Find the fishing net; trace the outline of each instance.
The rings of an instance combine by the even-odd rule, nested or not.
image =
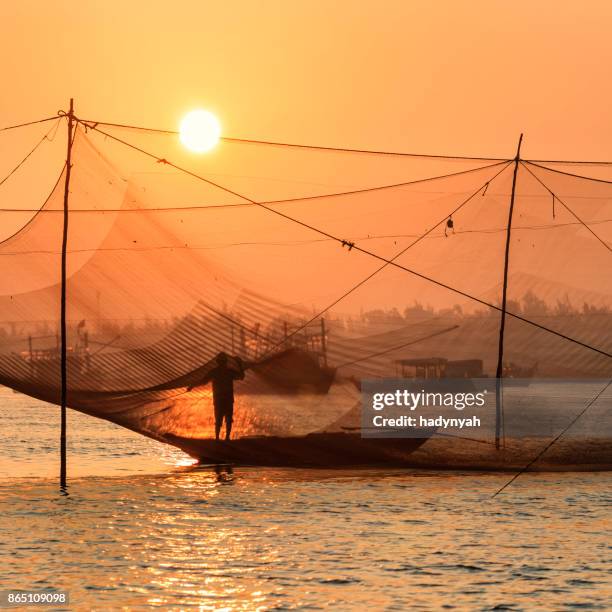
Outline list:
[[[248,367],[244,381],[237,381],[233,438],[258,442],[258,457],[274,461],[261,439],[290,440],[311,434],[343,432],[354,441],[362,379],[396,377],[400,360],[438,357],[454,362],[476,363],[476,375],[496,376],[508,217],[515,163],[498,160],[376,155],[262,145],[225,140],[213,154],[198,157],[181,150],[176,135],[79,124],[74,135],[67,256],[68,406],[207,457],[202,444],[214,435],[211,386],[201,384],[221,351],[240,358]],[[575,166],[522,163],[518,167],[509,256],[504,362],[504,376],[583,379],[610,378],[612,345],[612,186],[607,167],[583,167],[577,177]],[[0,383],[54,404],[60,401],[59,320],[64,171],[41,210],[16,211],[5,202],[2,218],[21,229],[0,244],[2,291],[0,298]],[[583,427],[598,430],[601,422],[584,417]],[[599,401],[606,416],[611,397],[605,394]],[[324,437],[316,456],[327,458]],[[349,441],[341,453],[354,459]]]

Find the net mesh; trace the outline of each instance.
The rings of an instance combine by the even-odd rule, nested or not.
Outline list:
[[[210,440],[214,430],[211,390],[200,384],[222,350],[250,364],[245,380],[236,383],[234,438],[290,438],[319,432],[350,431],[355,424],[360,379],[396,376],[399,359],[436,357],[482,361],[482,375],[496,375],[503,271],[514,163],[481,160],[387,157],[266,147],[226,142],[204,159],[182,152],[174,135],[114,129],[113,133],[153,153],[156,160],[80,124],[76,131],[73,148],[67,266],[68,406],[200,454],[194,441]],[[525,163],[519,164],[510,250],[504,374],[512,377],[605,378],[610,376],[612,285],[611,281],[612,185],[602,167],[590,178],[575,176],[577,168]],[[8,223],[23,228],[0,244],[0,260],[3,294],[0,298],[0,383],[49,402],[60,403],[59,325],[60,273],[64,173],[40,211],[2,212]],[[187,172],[165,164],[169,159]]]

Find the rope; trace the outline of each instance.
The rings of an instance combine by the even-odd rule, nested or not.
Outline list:
[[[375,276],[390,264],[386,263],[378,268],[332,302],[289,336],[289,338],[298,333],[307,326],[320,317],[341,301]],[[468,203],[479,193],[484,189],[486,190],[491,181],[498,177],[512,162],[509,161],[504,163],[504,167],[498,172],[482,186],[481,186],[450,213],[451,215],[456,213]],[[390,261],[393,262],[426,237],[437,227],[446,221],[449,215],[445,215],[444,218],[439,221],[423,234],[395,255]]]
[[[508,161],[504,158],[488,157],[475,157],[455,155],[427,154],[381,150],[339,147],[294,143],[253,139],[226,137],[221,137],[220,141],[232,143],[270,146],[311,150],[360,154],[386,156],[391,156],[457,160],[490,161]],[[114,127],[149,132],[172,135],[178,135],[179,131],[152,128],[125,124],[105,122],[82,119],[80,121],[85,124],[92,124],[88,126],[94,129],[98,126]]]
[[[554,173],[581,179],[596,182],[607,184],[612,184],[612,180],[598,179],[600,178],[590,177],[586,176],[568,172],[548,167],[532,161],[526,160],[521,160],[522,162],[530,164],[534,166]]]
[[[262,241],[223,243],[205,245],[158,245],[147,247],[121,247],[68,249],[66,253],[115,252],[145,252],[163,250],[211,250],[249,246],[268,246],[285,247],[300,246],[330,242],[335,242],[328,238],[287,241]],[[569,226],[582,225],[577,222],[568,222],[560,224],[548,224],[540,226],[514,226],[512,231],[529,230],[559,229]],[[0,256],[39,255],[57,255],[62,251],[52,250],[29,250],[27,251],[12,251],[0,252]],[[404,238],[417,238],[423,235],[415,234],[397,234],[395,235],[376,235],[360,236],[357,240],[365,241]],[[453,235],[470,234],[486,234],[501,233],[507,231],[506,227],[483,230],[466,230],[456,231]],[[592,225],[612,222],[612,218],[591,222]],[[441,239],[446,238],[442,232],[428,237],[432,239]],[[16,210],[23,212],[20,208]]]
[[[559,434],[542,449],[538,455],[516,474],[491,497],[494,498],[507,488],[511,484],[521,475],[523,474],[547,452],[581,417],[597,400],[607,389],[612,383],[611,379],[585,407]]]
[[[601,161],[571,160],[545,160],[537,159],[535,160],[524,160],[534,164],[537,163],[543,164],[546,163],[561,164],[574,165],[584,165],[603,166],[612,165],[612,161]]]
[[[438,175],[424,179],[382,185],[332,193],[264,201],[260,202],[269,205],[286,204],[321,199],[341,197],[371,192],[396,189],[426,182],[454,177],[498,166],[505,162],[497,162],[492,164],[470,169],[442,175]],[[109,209],[79,209],[71,211],[71,213],[126,213],[154,211],[159,212],[169,212],[246,207],[257,205],[250,201],[234,204],[198,205],[167,207],[129,208]],[[0,212],[47,212],[52,213],[63,212],[59,209],[51,209],[47,210],[14,208],[0,208]],[[208,182],[208,179],[195,175],[201,180]],[[124,144],[130,145],[119,139],[115,139]],[[221,189],[226,189],[215,184],[210,183]],[[182,169],[175,166],[178,170],[188,172]]]
[[[432,338],[459,328],[459,325],[454,325],[449,327],[419,338],[415,339],[403,344],[378,352],[347,362],[341,364],[336,367],[337,369],[351,365],[380,356]]]
[[[36,209],[27,212],[34,212],[31,218],[27,220],[28,221],[12,234],[4,239],[0,240],[0,245],[5,244],[18,235],[36,219],[40,213],[42,213],[44,208],[47,204],[55,192],[59,185],[63,175],[66,167],[65,161],[57,179],[43,203],[40,209]]]
[[[107,133],[96,127],[90,126],[89,127],[157,161],[161,161],[186,174],[260,207],[291,222],[299,225],[336,241],[341,244],[346,240],[273,208],[267,205],[249,198],[184,168],[157,156],[143,149]],[[380,255],[354,244],[351,248],[366,255],[405,271],[417,277],[432,283],[489,308],[502,312],[502,308],[435,279],[399,264]],[[506,310],[506,314],[531,325],[609,358],[612,358],[612,354],[535,322],[519,315]],[[508,164],[509,160],[504,160],[503,164]]]
[[[554,215],[554,204],[556,200],[563,205],[573,217],[593,235],[609,252],[612,252],[612,247],[596,233],[592,230],[590,226],[579,217],[569,206],[546,185],[527,165],[521,162],[523,167],[553,196],[553,217]]]
[[[247,246],[268,246],[287,247],[309,245],[335,241],[328,238],[319,239],[284,241],[258,241],[209,244],[210,245],[158,245],[147,247],[122,247],[67,249],[67,253],[112,252],[143,252],[161,250],[211,250]],[[568,222],[556,224],[546,224],[538,226],[513,226],[514,231],[524,230],[533,231],[552,229],[560,229],[564,227],[582,225],[578,222]],[[385,234],[360,236],[356,240],[366,241],[405,238],[417,238],[423,235],[415,234]],[[43,254],[54,255],[62,252],[55,250],[29,250],[23,251],[0,252],[0,256],[15,256],[20,255]],[[490,234],[506,232],[507,227],[478,230],[457,230],[453,235],[472,234]],[[12,209],[12,212],[39,212],[39,209]],[[610,223],[612,218],[590,222],[591,225]],[[431,239],[445,239],[443,232],[428,237]],[[52,212],[61,212],[59,209]]]
[[[0,187],[12,176],[17,172],[20,168],[38,148],[45,140],[52,141],[55,137],[55,133],[52,138],[49,138],[49,134],[53,131],[57,132],[61,119],[58,119],[57,123],[46,133],[30,151],[4,178],[0,182]],[[40,209],[38,209],[29,212],[36,212]]]
[[[0,128],[0,132],[16,129],[36,124],[54,120],[58,118],[58,115],[54,115],[54,116],[21,124],[13,125]]]
[[[67,165],[64,161],[64,163],[57,179],[57,180],[48,194],[40,208],[33,211],[34,213],[27,222],[12,234],[4,239],[0,240],[0,245],[3,245],[10,241],[21,233],[26,228],[31,225],[38,216],[45,208],[45,207],[52,197],[59,185],[63,175],[67,169]],[[74,130],[74,134],[72,144],[74,143],[74,139],[76,136],[76,130]]]
[[[377,155],[400,156],[440,159],[451,159],[485,161],[507,161],[503,158],[478,156],[474,157],[457,155],[423,154],[416,153],[339,147],[293,143],[263,140],[227,137],[221,137],[220,140],[227,142],[284,147],[315,150]],[[91,124],[132,130],[171,135],[178,135],[179,131],[126,124],[82,119],[81,122]],[[536,159],[534,160],[524,160],[533,163],[544,163],[611,166],[612,161],[582,160],[546,160]]]
[[[161,163],[205,182],[225,192],[242,199],[250,205],[275,204],[304,201],[326,198],[338,197],[376,191],[387,190],[458,176],[497,166],[503,163],[507,163],[511,160],[503,160],[487,165],[432,177],[376,186],[318,195],[289,198],[261,202],[257,202],[222,185],[175,164],[166,159],[155,155],[137,146],[100,129],[95,125],[90,125],[81,120],[76,120],[89,129],[99,132],[105,136],[139,152]],[[176,210],[180,208],[152,208],[146,210]],[[233,205],[216,205],[220,207],[242,206],[246,204],[235,204]],[[197,207],[182,207],[185,208],[210,208],[210,206]]]

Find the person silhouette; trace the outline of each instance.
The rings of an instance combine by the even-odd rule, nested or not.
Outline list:
[[[229,360],[228,355],[224,352],[220,352],[216,357],[216,365],[205,377],[200,384],[205,384],[212,382],[214,412],[215,420],[215,439],[219,440],[221,429],[225,419],[225,441],[230,439],[233,421],[234,391],[234,380],[239,380],[244,379],[245,373],[244,365],[239,357],[232,358],[237,364],[239,369],[237,370],[229,365]]]

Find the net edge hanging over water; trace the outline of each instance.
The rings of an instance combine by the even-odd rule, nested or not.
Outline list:
[[[59,215],[41,214],[0,248],[6,286],[30,291],[10,291],[0,299],[5,316],[0,378],[2,383],[50,402],[58,402],[62,345],[66,351],[68,406],[182,447],[200,458],[263,462],[313,462],[314,447],[320,462],[359,462],[364,457],[405,464],[436,461],[461,466],[450,448],[441,449],[434,461],[427,449],[441,444],[434,433],[415,448],[383,442],[366,450],[360,436],[351,431],[360,379],[393,375],[399,359],[437,357],[453,362],[480,361],[482,374],[492,373],[498,328],[505,217],[508,209],[508,180],[497,165],[419,182],[331,196],[305,194],[289,203],[263,204],[249,197],[251,207],[194,210],[180,198],[211,197],[210,191],[200,193],[169,174],[141,175],[126,156],[109,163],[113,148],[80,132],[76,136],[70,195],[70,228],[67,252],[67,340],[57,345]],[[520,167],[515,223],[509,248],[507,355],[504,376],[531,371],[556,378],[609,376],[610,334],[601,333],[610,311],[603,246],[610,243],[608,183],[579,187],[584,179],[559,174],[554,190],[569,206],[550,218],[550,194]],[[212,443],[213,415],[210,388],[201,385],[220,351],[239,356],[249,367],[244,382],[236,382],[234,440],[224,447]],[[484,458],[479,450],[461,461],[507,468],[517,459],[507,448]],[[229,153],[207,164],[229,176],[239,176]],[[343,162],[338,171],[347,183],[360,179],[361,163]],[[562,245],[570,243],[589,261],[601,264],[587,273]],[[258,148],[257,169],[269,164],[268,175],[278,172],[278,154],[267,160]],[[149,163],[172,160],[173,141]],[[314,150],[304,150],[303,172],[319,172],[320,164],[306,165]],[[60,209],[55,192],[40,212]],[[146,205],[148,200],[168,199],[163,211]],[[409,226],[410,240],[398,239],[398,226]],[[312,232],[325,233],[331,240],[312,243]],[[598,242],[589,231],[589,222],[597,223]],[[229,246],[215,249],[220,235]],[[462,299],[450,300],[448,286]],[[284,246],[273,242],[283,232]],[[296,457],[294,451],[299,440],[303,447]]]

